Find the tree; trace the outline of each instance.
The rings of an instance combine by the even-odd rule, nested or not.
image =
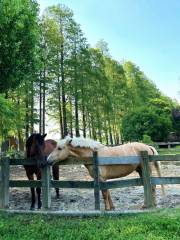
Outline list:
[[[152,81],[149,80],[144,73],[140,70],[138,66],[137,66],[133,63],[129,61],[127,61],[123,63],[123,67],[127,83],[128,99],[128,109],[132,109],[142,105],[147,105],[149,104],[149,100],[154,98],[158,98],[161,96],[160,92]]]
[[[6,92],[10,89],[15,89],[22,81],[26,79],[26,76],[34,71],[36,63],[36,58],[35,53],[38,40],[38,6],[35,0],[31,0],[2,0],[0,3],[0,93]]]
[[[146,135],[150,136],[153,141],[166,141],[169,134],[172,129],[172,120],[171,115],[164,112],[160,109],[153,107],[141,107],[143,108],[136,109],[128,113],[123,117],[122,122],[122,132],[124,141],[140,141],[143,139],[143,135]]]
[[[14,134],[16,133],[16,135],[19,128],[20,130],[23,126],[22,112],[22,108],[18,108],[17,110],[17,105],[9,100],[5,99],[1,94],[0,96],[0,107],[1,105],[0,112],[0,138],[1,140],[5,140],[9,133]]]

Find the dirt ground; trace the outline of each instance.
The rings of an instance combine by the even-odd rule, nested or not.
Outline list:
[[[51,190],[52,198],[51,210],[59,211],[76,210],[80,211],[87,210],[94,210],[94,194],[93,190],[85,189],[60,189],[60,198],[56,200],[55,190],[53,189]],[[127,188],[112,189],[111,192],[112,199],[117,210],[138,210],[142,208],[144,196],[143,193],[143,187],[125,187]],[[157,208],[163,208],[170,207],[168,208],[180,207],[180,185],[165,185],[165,189],[166,195],[162,197],[161,191],[161,187],[157,185]],[[10,191],[10,209],[23,210],[29,210],[30,206],[30,201],[31,197],[29,188],[12,188]],[[82,165],[72,165],[70,166],[60,166],[60,180],[92,180],[88,173],[87,169]],[[162,171],[162,175],[167,177],[174,176],[180,176],[180,164],[168,163],[166,162],[161,164]],[[27,179],[25,172],[23,167],[17,166],[11,166],[10,175],[12,180],[18,180]],[[138,176],[135,172],[133,173],[124,179],[138,177]],[[103,200],[101,195],[101,209],[104,210],[104,205]]]

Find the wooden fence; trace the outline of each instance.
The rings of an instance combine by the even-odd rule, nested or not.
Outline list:
[[[165,147],[169,148],[169,149],[174,146],[175,147],[176,146],[180,146],[180,142],[156,142],[154,143],[160,147],[164,148]]]
[[[112,157],[114,158],[106,157],[98,157],[96,152],[94,152],[92,160],[88,160],[87,164],[93,164],[94,168],[94,181],[63,181],[51,180],[50,171],[50,166],[46,166],[42,168],[42,179],[38,181],[39,180],[10,180],[10,165],[34,165],[36,161],[25,159],[13,159],[5,158],[1,159],[0,163],[1,167],[0,176],[0,208],[3,209],[8,208],[9,204],[9,188],[16,187],[42,187],[42,205],[44,210],[50,209],[51,203],[51,197],[50,188],[85,188],[94,189],[95,205],[95,210],[100,210],[100,189],[107,189],[127,187],[134,186],[144,186],[144,197],[147,203],[148,208],[153,208],[152,185],[167,184],[180,184],[180,177],[151,177],[149,167],[149,162],[158,161],[180,161],[180,155],[168,155],[148,156],[147,152],[141,152],[141,156]],[[99,182],[99,173],[98,166],[103,165],[131,164],[139,163],[142,162],[143,170],[143,178],[137,178],[121,180],[113,180],[106,182]],[[65,161],[60,163],[60,165],[81,164],[83,163],[78,160],[69,159]]]

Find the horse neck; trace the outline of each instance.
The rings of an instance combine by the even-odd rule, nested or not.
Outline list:
[[[56,141],[49,139],[45,141],[45,145],[44,154],[47,156],[55,149],[57,145]]]
[[[27,157],[30,158],[32,157],[35,158],[43,159],[45,155],[44,150],[45,146],[41,146],[38,144],[33,145],[32,143],[32,145],[27,147]]]
[[[93,150],[89,148],[79,147],[73,147],[71,148],[72,156],[74,156],[73,153],[81,159],[83,160],[87,160],[87,159],[92,157],[93,155]]]

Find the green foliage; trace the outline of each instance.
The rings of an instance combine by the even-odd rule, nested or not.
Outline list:
[[[143,137],[144,134],[149,135],[153,141],[166,141],[169,133],[172,129],[172,122],[171,115],[169,114],[164,113],[164,111],[158,108],[150,107],[144,107],[137,109],[130,112],[126,114],[123,118],[122,123],[122,127],[123,137],[125,141],[142,141]]]
[[[130,216],[124,215],[120,215],[120,217],[114,217],[82,218],[64,218],[36,215],[18,215],[0,214],[0,239],[13,240],[19,239],[24,240],[40,239],[59,240],[71,240],[75,239],[80,240],[86,239],[93,240],[99,239],[100,240],[111,240],[109,239],[118,240],[140,240],[138,239],[147,240],[170,240],[168,239],[177,240],[179,239],[180,231],[180,209],[172,210],[164,210],[157,213],[150,213],[138,214]]]
[[[36,58],[35,54],[37,46],[38,40],[38,24],[37,22],[38,6],[36,2],[31,0],[1,0],[0,3],[0,91],[1,93],[5,92],[9,89],[14,89],[19,85],[22,80],[26,79],[26,76],[34,71],[36,64]]]
[[[19,115],[22,115],[22,110],[21,108],[17,108],[17,105],[7,99],[5,99],[1,94],[0,96],[0,107],[1,105],[0,112],[0,133],[1,139],[7,137],[9,133],[14,133],[19,129],[23,127],[23,123],[20,118]]]
[[[2,109],[1,132],[4,136],[16,132],[22,138],[25,132],[26,137],[34,131],[34,125],[40,123],[40,129],[44,131],[45,125],[45,113],[58,123],[58,130],[62,138],[67,134],[88,136],[110,144],[120,144],[122,128],[124,140],[143,140],[143,135],[148,135],[154,141],[166,140],[170,131],[179,131],[179,123],[174,121],[172,125],[171,113],[173,108],[179,108],[178,104],[162,94],[155,85],[134,63],[127,61],[122,63],[115,60],[110,56],[108,45],[104,40],[99,40],[95,48],[90,47],[78,23],[74,20],[73,13],[69,8],[63,5],[51,6],[46,9],[42,18],[38,20],[38,6],[36,0],[1,0],[0,5],[0,91],[6,93],[7,100],[2,100]],[[4,122],[8,115],[10,120]],[[12,109],[19,109],[18,111]]]
[[[153,144],[153,141],[152,141],[150,136],[146,134],[144,134],[142,140],[143,143],[151,145],[149,144]]]

